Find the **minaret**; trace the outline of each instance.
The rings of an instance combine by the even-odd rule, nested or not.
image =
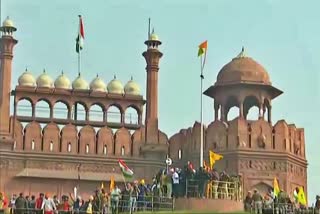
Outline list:
[[[9,143],[13,141],[13,133],[10,133],[10,103],[11,83],[12,69],[13,49],[18,40],[13,39],[13,34],[16,30],[12,21],[7,17],[0,28],[1,35],[0,42],[0,148],[2,143]]]
[[[158,47],[162,44],[158,37],[153,30],[148,39],[145,43],[147,46],[147,50],[143,54],[147,64],[146,69],[147,75],[146,86],[147,84],[146,97],[147,101],[146,110],[145,124],[146,130],[146,143],[155,144],[159,143],[158,134],[158,81],[159,61],[163,54],[159,51]]]

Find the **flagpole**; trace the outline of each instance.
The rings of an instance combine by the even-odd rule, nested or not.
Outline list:
[[[78,55],[78,74],[80,77],[81,71],[81,49],[79,46]],[[79,17],[79,28],[78,37],[79,41],[78,42],[80,41],[81,34],[80,29],[81,31],[81,15],[77,16]]]
[[[79,77],[81,73],[81,57],[80,52],[81,52],[79,49],[78,56],[78,73]]]
[[[201,89],[200,94],[200,123],[201,127],[200,136],[200,167],[203,167],[203,98],[202,94],[203,88],[203,78],[204,80],[203,72],[204,60],[202,63],[202,57],[201,55],[200,61],[201,65],[200,86]]]

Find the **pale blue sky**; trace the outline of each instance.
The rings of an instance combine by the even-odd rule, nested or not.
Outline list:
[[[197,45],[205,39],[209,40],[209,48],[205,75],[204,88],[208,87],[213,83],[220,68],[240,52],[242,46],[245,46],[248,54],[262,64],[269,72],[273,85],[283,90],[284,94],[277,98],[273,103],[273,122],[283,118],[289,123],[295,123],[297,127],[304,127],[307,145],[309,197],[313,201],[316,194],[320,194],[320,182],[319,133],[315,126],[319,120],[320,90],[320,44],[319,15],[320,2],[316,0],[303,1],[249,0],[238,1],[224,0],[217,1],[211,0],[206,1],[168,0],[157,1],[145,0],[136,1],[130,0],[97,0],[93,1],[65,0],[46,1],[40,0],[3,0],[2,19],[8,15],[15,21],[18,31],[15,35],[19,42],[15,49],[13,85],[26,66],[35,74],[39,75],[45,67],[54,78],[63,70],[73,80],[77,74],[77,56],[75,52],[75,40],[78,24],[77,14],[83,14],[86,35],[82,66],[84,76],[89,82],[99,73],[106,81],[110,81],[115,73],[124,83],[128,81],[131,75],[142,87],[142,91],[145,92],[145,62],[141,54],[145,49],[144,41],[147,35],[147,20],[151,16],[153,25],[163,43],[161,49],[164,55],[161,61],[159,76],[159,113],[161,129],[170,136],[181,128],[191,126],[199,117],[199,106],[196,102],[199,98],[199,62],[197,56]],[[204,101],[205,123],[211,122],[213,117],[213,101],[205,96]]]

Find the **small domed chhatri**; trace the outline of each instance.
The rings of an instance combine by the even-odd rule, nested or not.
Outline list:
[[[124,88],[124,90],[125,94],[134,95],[140,95],[140,87],[133,79],[133,77],[130,78],[132,79],[128,81]]]
[[[13,22],[9,17],[8,15],[7,18],[3,21],[2,26],[5,27],[14,27],[14,23]]]
[[[221,85],[239,83],[250,83],[257,84],[272,85],[270,80],[269,75],[265,69],[257,62],[245,54],[244,47],[237,57],[233,58],[232,61],[225,65],[220,71],[217,77],[216,85]]]
[[[37,78],[37,87],[50,88],[54,87],[53,86],[53,81],[49,75],[47,74],[45,70],[44,70],[42,74]]]
[[[18,82],[19,86],[33,87],[36,86],[36,81],[33,75],[26,69],[24,73],[18,78]]]
[[[106,92],[106,85],[104,81],[97,75],[95,79],[90,83],[90,90],[94,91],[105,92]]]
[[[158,35],[153,32],[150,36],[149,39],[149,40],[156,41],[160,41]]]
[[[119,94],[124,94],[124,90],[123,85],[121,82],[122,81],[117,80],[115,75],[114,78],[114,79],[108,83],[107,87],[108,93]]]
[[[63,71],[60,76],[58,76],[54,83],[55,88],[62,89],[70,89],[71,83],[67,76],[63,74],[65,73]]]
[[[77,78],[73,81],[72,86],[73,89],[78,90],[88,90],[89,86],[88,88],[88,84],[87,81],[82,78],[80,73]]]

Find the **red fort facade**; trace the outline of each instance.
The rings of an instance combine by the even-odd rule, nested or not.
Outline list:
[[[159,63],[162,53],[158,50],[161,43],[157,35],[152,33],[145,43],[147,47],[143,55],[146,61],[146,101],[141,94],[139,85],[132,79],[123,86],[116,77],[107,84],[98,76],[89,84],[79,75],[72,83],[63,72],[54,82],[45,71],[36,79],[28,69],[20,76],[16,87],[11,90],[12,64],[14,53],[14,46],[18,43],[13,34],[16,30],[12,21],[8,17],[1,26],[0,53],[0,189],[8,193],[24,192],[30,194],[46,191],[61,195],[71,191],[78,184],[82,192],[90,193],[103,181],[109,181],[112,176],[118,181],[123,181],[117,165],[118,158],[124,159],[139,178],[150,180],[155,173],[165,165],[164,160],[168,154],[176,165],[181,165],[190,160],[199,166],[200,146],[200,123],[195,123],[192,127],[184,129],[170,138],[158,128],[158,85]],[[272,85],[268,73],[261,65],[246,55],[243,51],[223,67],[219,73],[215,84],[206,90],[204,94],[214,99],[214,115],[213,122],[204,128],[204,152],[206,160],[209,149],[215,151],[225,157],[215,165],[220,170],[225,170],[229,173],[242,175],[244,192],[256,188],[262,191],[266,191],[271,188],[274,177],[278,177],[281,188],[289,192],[298,186],[303,186],[307,193],[307,164],[305,152],[304,130],[282,120],[273,124],[271,118],[272,100],[283,93]],[[252,107],[259,107],[259,116],[254,120],[247,120],[247,114]],[[233,107],[238,107],[239,111],[238,117],[228,121],[228,112]],[[38,103],[46,103],[46,115],[42,114],[43,107]],[[95,118],[93,108],[99,109],[99,116]],[[129,110],[134,112],[135,122],[133,122]],[[117,109],[116,120],[111,109]],[[13,107],[9,104],[13,98]],[[58,113],[64,109],[64,115]],[[13,115],[9,113],[13,108]],[[27,105],[27,111],[23,110]]]

